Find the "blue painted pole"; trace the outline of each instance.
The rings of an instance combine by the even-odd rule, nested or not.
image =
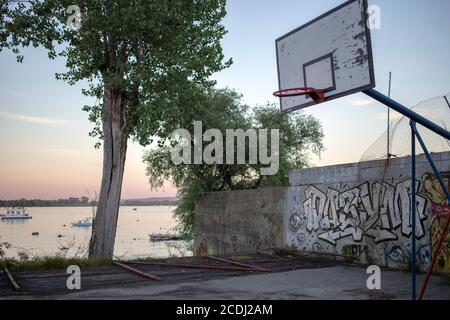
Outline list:
[[[411,119],[410,123],[411,129],[411,155],[412,159],[411,188],[411,193],[412,197],[411,204],[411,221],[412,227],[411,250],[411,259],[412,281],[412,300],[416,300],[416,134],[414,130],[415,124]]]
[[[444,128],[437,125],[431,121],[420,115],[408,108],[404,106],[392,99],[379,92],[374,89],[369,89],[369,90],[362,91],[367,95],[380,102],[393,109],[412,120],[417,123],[418,123],[436,133],[445,138],[450,140],[450,132]]]
[[[414,123],[412,126],[412,130],[413,130],[416,136],[418,141],[422,148],[435,175],[441,187],[449,202],[450,202],[450,193],[437,167],[422,138],[417,129],[416,125]]]

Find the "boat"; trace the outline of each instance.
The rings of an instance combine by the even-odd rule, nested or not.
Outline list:
[[[93,219],[91,218],[88,218],[74,222],[73,222],[70,224],[74,227],[91,227],[93,224]]]
[[[6,209],[6,214],[2,214],[1,217],[2,220],[22,220],[33,219],[31,218],[33,217],[26,213],[26,209],[23,207],[21,208],[10,208]]]
[[[175,234],[165,234],[151,233],[153,234],[149,234],[150,240],[152,242],[172,241],[176,241],[183,240],[183,238],[181,235]]]

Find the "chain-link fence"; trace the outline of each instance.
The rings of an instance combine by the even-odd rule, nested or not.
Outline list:
[[[410,119],[404,116],[391,121],[390,125],[390,129],[385,131],[363,154],[360,161],[380,160],[383,159],[407,156],[411,155],[411,136]],[[421,102],[412,108],[412,110],[440,126],[449,130],[450,126],[450,92],[446,95],[437,97]],[[446,139],[438,135],[418,124],[417,128],[427,147],[431,153],[450,151],[450,142]],[[418,154],[424,153],[420,147],[416,147]]]

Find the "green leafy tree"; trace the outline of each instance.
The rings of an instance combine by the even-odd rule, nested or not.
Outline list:
[[[249,189],[272,186],[285,186],[289,184],[288,179],[289,170],[302,168],[309,165],[309,151],[319,154],[323,149],[323,134],[321,125],[317,119],[299,112],[294,114],[282,114],[277,106],[272,104],[251,108],[241,103],[241,96],[233,90],[216,90],[210,89],[208,95],[192,113],[190,117],[185,118],[184,128],[189,128],[191,133],[191,147],[194,148],[193,121],[203,121],[203,131],[213,128],[222,131],[224,138],[226,129],[279,129],[280,133],[279,152],[279,170],[277,174],[272,176],[261,175],[261,168],[266,166],[260,163],[254,164],[230,164],[190,164],[176,164],[172,161],[171,154],[172,147],[180,143],[176,136],[167,139],[164,146],[160,146],[147,152],[143,158],[146,163],[149,182],[152,188],[159,188],[167,181],[171,181],[177,188],[180,201],[174,212],[179,221],[180,231],[189,238],[193,235],[194,213],[195,203],[200,193],[204,192]],[[246,159],[249,159],[249,148],[246,148]],[[222,159],[226,159],[226,147]],[[211,143],[204,141],[204,147]]]
[[[150,144],[155,136],[164,137],[187,118],[191,111],[190,105],[199,100],[204,89],[212,85],[208,79],[211,74],[228,66],[231,61],[224,62],[220,41],[226,32],[221,22],[226,13],[224,0],[78,0],[74,9],[72,0],[41,0],[20,2],[0,0],[0,49],[10,49],[17,54],[17,61],[22,61],[20,46],[41,46],[47,49],[49,58],[62,57],[66,59],[67,72],[56,76],[70,84],[83,80],[89,84],[82,93],[97,98],[98,104],[84,107],[95,127],[91,134],[101,139],[103,146],[103,173],[96,215],[89,252],[91,258],[113,257],[114,245],[128,139],[132,138],[144,145]]]

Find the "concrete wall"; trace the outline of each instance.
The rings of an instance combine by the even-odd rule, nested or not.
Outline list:
[[[347,253],[352,252],[371,262],[391,267],[404,269],[409,267],[412,231],[411,226],[411,158],[400,158],[391,160],[387,169],[384,161],[376,161],[293,171],[290,175],[290,182],[292,186],[288,191],[285,220],[286,229],[285,242],[289,245],[294,245],[300,249],[339,253]],[[438,213],[450,209],[445,203],[445,197],[435,178],[425,157],[421,156],[417,160],[417,179],[416,194],[417,200],[416,233],[419,268],[425,269],[430,262],[431,250],[435,247],[438,237],[443,231],[444,217]],[[443,173],[448,186],[450,175],[450,153],[433,154],[439,170]],[[448,237],[446,247],[438,259],[438,270],[450,273],[450,237]]]
[[[290,172],[291,187],[218,193],[208,193],[203,195],[196,205],[195,228],[195,247],[206,246],[210,254],[255,250],[277,247],[294,246],[302,250],[308,250],[338,253],[352,253],[371,263],[402,269],[408,268],[410,257],[412,231],[411,226],[411,184],[410,175],[411,167],[410,158],[391,159],[387,169],[384,160],[352,164],[307,169]],[[436,245],[438,237],[442,234],[445,215],[450,209],[425,157],[417,157],[417,182],[416,186],[417,206],[417,226],[416,235],[419,268],[425,269],[430,262],[431,252]],[[448,186],[450,179],[450,153],[441,153],[432,155]],[[450,272],[450,236],[447,236],[445,248],[438,258],[438,271]]]
[[[283,247],[283,229],[285,196],[287,188],[272,188],[267,189],[227,192],[207,193],[203,194],[196,204],[196,211],[194,229],[194,240],[196,249],[206,246],[208,254],[251,251],[274,247]]]

